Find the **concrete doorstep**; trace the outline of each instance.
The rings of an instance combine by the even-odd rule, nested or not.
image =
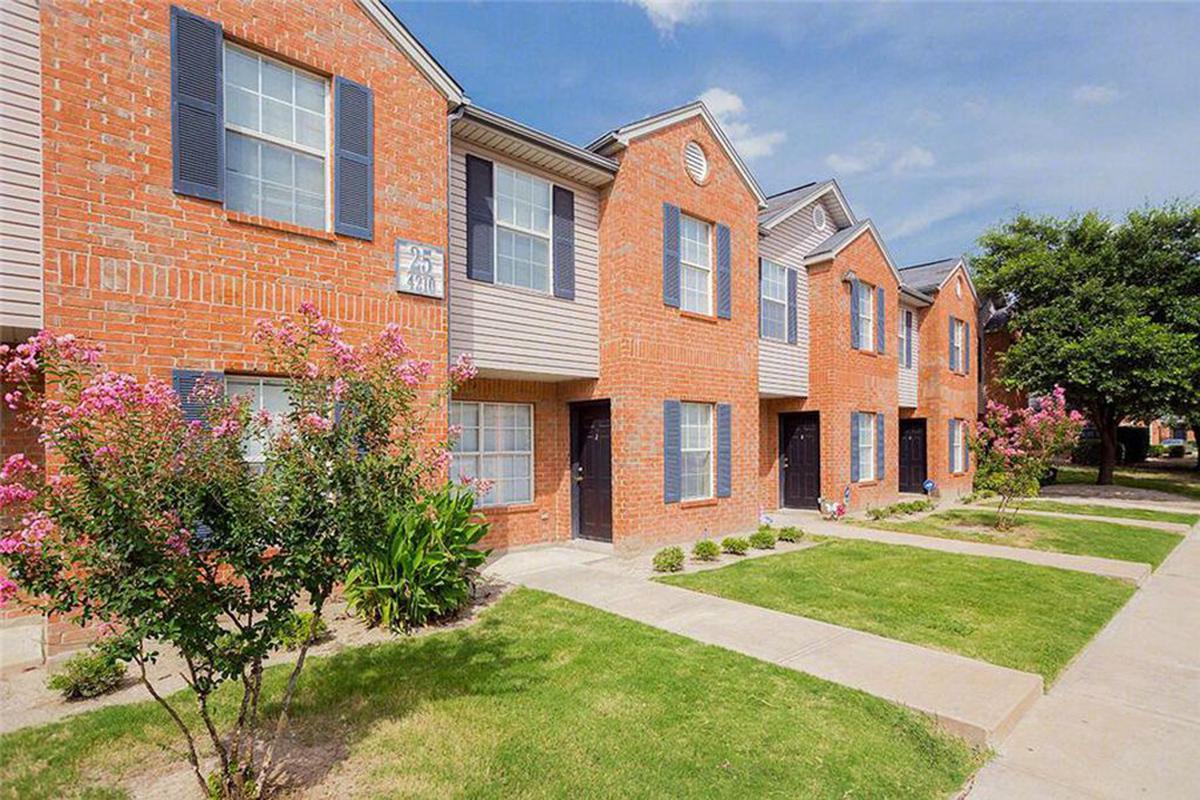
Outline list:
[[[491,577],[551,593],[665,630],[860,690],[932,716],[946,730],[978,746],[996,746],[1043,692],[1042,677],[798,616],[778,612],[621,574],[610,566],[607,555],[568,547],[552,547],[509,553],[498,558],[485,569]]]

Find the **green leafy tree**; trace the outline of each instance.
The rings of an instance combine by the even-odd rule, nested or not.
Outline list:
[[[1195,268],[1195,252],[1187,237],[1194,239],[1196,208],[1175,205],[1132,213],[1118,226],[1094,212],[1064,219],[1021,215],[985,233],[980,240],[982,254],[973,261],[979,286],[985,293],[1011,300],[1013,311],[1008,324],[1015,341],[1002,358],[1003,381],[1032,394],[1049,394],[1057,384],[1064,387],[1069,405],[1082,411],[1096,428],[1102,445],[1098,483],[1111,484],[1117,455],[1117,429],[1123,419],[1151,419],[1178,405],[1193,390],[1196,377],[1196,289],[1181,297]],[[1179,269],[1191,259],[1188,271]]]

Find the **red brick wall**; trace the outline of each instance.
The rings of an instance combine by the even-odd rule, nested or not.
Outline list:
[[[782,411],[817,411],[820,417],[821,439],[821,493],[828,498],[841,499],[846,486],[850,486],[850,508],[855,509],[894,502],[898,489],[898,366],[894,333],[899,309],[899,284],[872,233],[863,233],[832,261],[810,267],[810,395],[802,400],[764,402],[761,432],[763,450],[760,460],[762,502],[768,507],[778,506],[778,413]],[[881,354],[857,350],[851,346],[850,319],[850,287],[844,278],[850,269],[864,282],[884,288],[886,299],[885,353]],[[885,470],[882,480],[854,483],[850,482],[850,419],[854,411],[885,414]]]
[[[942,495],[951,497],[971,492],[974,468],[963,474],[950,474],[949,467],[948,419],[964,419],[972,423],[978,418],[979,340],[977,325],[977,300],[960,268],[934,297],[934,303],[922,312],[919,323],[920,349],[920,382],[918,392],[918,406],[910,416],[927,419],[927,464],[929,477],[937,483]],[[952,373],[949,367],[949,319],[952,315],[971,324],[970,362],[967,374]],[[961,298],[955,289],[961,282]]]
[[[1012,335],[1006,330],[987,332],[984,338],[983,366],[984,394],[987,400],[998,402],[1016,408],[1026,407],[1029,398],[1026,393],[1007,388],[1001,383],[1002,369],[1002,356],[1013,342]]]
[[[633,141],[619,156],[622,165],[614,182],[601,197],[601,376],[594,394],[612,400],[614,492],[614,539],[617,544],[645,544],[739,531],[755,526],[757,516],[758,399],[757,394],[757,201],[702,120],[693,118]],[[663,503],[662,404],[667,399],[732,404],[732,496],[703,503]],[[700,318],[662,304],[662,203],[678,204],[684,214],[731,227],[732,319]],[[690,140],[698,141],[709,161],[709,174],[703,186],[695,184],[683,168],[683,149]]]

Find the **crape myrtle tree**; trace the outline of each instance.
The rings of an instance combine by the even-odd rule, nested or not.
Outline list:
[[[1022,214],[985,233],[980,240],[981,254],[972,261],[982,292],[1009,300],[1013,310],[1008,324],[1015,340],[1002,358],[1003,381],[1035,395],[1049,395],[1057,384],[1065,389],[1068,405],[1083,412],[1099,433],[1102,454],[1097,483],[1111,484],[1116,463],[1118,428],[1123,419],[1151,419],[1195,396],[1197,375],[1197,287],[1196,206],[1177,205],[1131,212],[1119,226],[1093,212],[1063,219]]]
[[[193,773],[203,792],[225,798],[263,797],[277,787],[281,773],[276,757],[305,657],[327,599],[370,537],[378,534],[390,514],[442,480],[449,444],[431,435],[430,414],[456,384],[474,375],[469,359],[459,359],[442,385],[430,388],[432,364],[413,358],[396,325],[359,348],[347,343],[336,326],[305,304],[299,317],[260,323],[257,334],[272,372],[286,376],[291,408],[282,418],[252,411],[245,399],[225,398],[217,384],[202,385],[188,398],[179,398],[168,384],[153,378],[143,381],[102,368],[102,351],[70,336],[42,332],[16,348],[0,347],[0,380],[16,387],[3,400],[38,432],[55,466],[46,476],[23,454],[10,457],[0,471],[0,511],[15,522],[0,530],[0,561],[8,575],[0,585],[0,601],[16,601],[43,613],[73,614],[78,622],[112,629],[108,647],[135,665],[142,683],[180,730]],[[282,696],[262,704],[263,659],[280,648],[280,637],[302,601],[313,609],[310,633],[291,670]],[[163,698],[146,675],[160,648],[180,653],[200,729],[186,723],[177,698]],[[210,709],[213,692],[230,682],[240,691],[235,719],[223,729]],[[242,454],[248,436],[261,437],[266,455],[262,470],[251,469]],[[205,737],[217,759],[217,770],[206,776],[201,759]],[[181,402],[203,404],[203,420],[186,419]]]

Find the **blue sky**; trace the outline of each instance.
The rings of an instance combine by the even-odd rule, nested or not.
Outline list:
[[[388,1],[400,17],[465,88],[472,101],[580,145],[630,120],[704,96],[767,193],[831,176],[839,180],[858,216],[873,217],[898,261],[907,264],[970,251],[980,232],[1019,210],[1057,215],[1094,208],[1115,216],[1131,207],[1177,199],[1200,200],[1200,5],[979,4],[921,5],[706,3],[695,0],[642,0],[620,3],[407,3]]]

